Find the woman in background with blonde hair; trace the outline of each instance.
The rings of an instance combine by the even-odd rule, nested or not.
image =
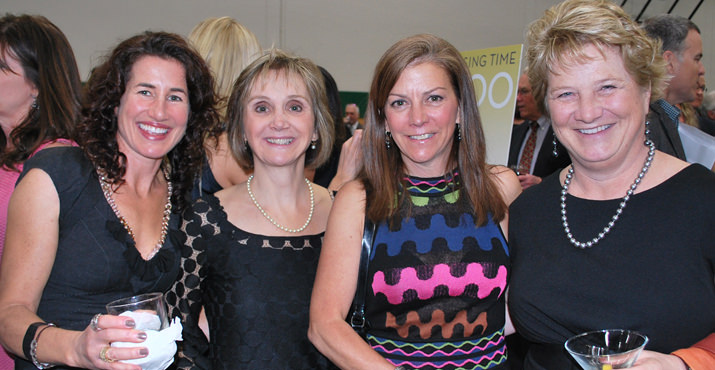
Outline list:
[[[231,17],[221,17],[217,18],[207,18],[195,26],[188,38],[189,42],[193,45],[209,66],[215,80],[215,91],[218,98],[218,109],[222,122],[222,126],[225,131],[227,102],[234,84],[244,67],[261,55],[262,50],[257,38],[252,32]],[[248,174],[236,161],[228,147],[227,133],[225,132],[215,141],[208,141],[206,144],[209,155],[200,178],[194,189],[194,199],[202,193],[213,193],[224,188],[246,181]]]

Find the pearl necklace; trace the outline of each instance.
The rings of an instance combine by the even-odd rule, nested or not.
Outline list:
[[[571,232],[567,218],[566,205],[567,192],[574,173],[573,164],[569,169],[564,182],[561,193],[561,211],[564,230],[567,237],[571,244],[581,249],[589,248],[596,244],[608,234],[615,223],[619,218],[628,201],[645,175],[651,165],[655,151],[655,145],[651,140],[647,139],[645,143],[649,148],[648,155],[644,165],[641,171],[623,198],[619,206],[611,220],[597,236],[586,242],[580,242],[575,239]]]
[[[302,231],[306,229],[310,222],[311,222],[314,210],[314,193],[313,188],[309,180],[306,177],[305,180],[306,184],[308,185],[310,197],[310,209],[308,217],[304,224],[300,228],[294,229],[290,229],[277,223],[271,216],[267,214],[265,210],[260,206],[255,197],[251,189],[251,182],[254,176],[250,175],[246,183],[247,191],[249,196],[262,215],[275,226],[280,229],[287,232],[292,233],[297,233]]]
[[[158,242],[145,260],[149,260],[155,256],[163,246],[168,231],[168,227],[172,206],[171,201],[172,189],[172,185],[169,179],[169,172],[164,168],[164,176],[167,181],[167,200],[164,209],[160,238]],[[100,183],[104,196],[117,218],[134,241],[136,246],[136,241],[134,233],[132,229],[126,220],[121,214],[112,196],[113,190],[112,192],[111,185],[107,179],[104,171],[98,169],[97,171]]]

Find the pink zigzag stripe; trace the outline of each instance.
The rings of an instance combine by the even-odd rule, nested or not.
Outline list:
[[[422,184],[435,185],[448,181],[448,180],[442,179],[434,183],[432,183],[428,181],[423,180],[419,181],[415,181],[415,179],[411,179],[412,178],[406,178],[407,182],[413,185],[418,185]],[[456,172],[452,175],[455,176],[455,177],[459,175],[459,174],[460,173]],[[449,180],[449,181],[451,181],[453,178]]]
[[[433,186],[435,186],[444,182],[448,181],[443,179],[433,183],[426,181],[416,181],[408,180],[408,182],[412,185],[416,186],[418,185],[425,184]]]
[[[496,341],[490,341],[482,347],[476,346],[472,348],[469,352],[459,348],[449,354],[445,351],[441,350],[436,351],[431,354],[428,354],[421,350],[412,352],[408,352],[400,348],[396,348],[393,350],[387,350],[384,345],[377,345],[372,347],[375,349],[381,349],[383,353],[408,355],[411,354],[420,354],[427,358],[432,357],[437,355],[452,356],[459,354],[468,354],[478,348],[479,352],[483,351],[490,346],[498,346],[502,342],[504,337],[500,337],[500,339]]]
[[[502,347],[501,349],[492,353],[492,356],[486,355],[483,356],[477,360],[473,359],[467,359],[461,362],[454,361],[440,362],[444,368],[447,365],[458,366],[462,366],[467,363],[473,363],[477,364],[483,361],[485,358],[491,361],[498,355],[504,355],[506,348]],[[411,367],[420,368],[428,366],[436,367],[434,362],[427,362],[417,366],[413,363],[406,361],[399,362],[394,362],[390,361],[395,365],[399,366],[404,365],[408,365]]]
[[[449,266],[445,264],[439,264],[434,266],[432,277],[428,280],[420,280],[417,276],[416,269],[412,267],[405,268],[400,273],[399,282],[393,286],[386,283],[384,272],[380,271],[376,272],[374,276],[372,287],[375,294],[382,293],[386,296],[390,304],[398,304],[402,302],[404,292],[410,289],[416,290],[420,300],[424,300],[432,297],[434,293],[434,288],[441,285],[446,285],[449,289],[449,296],[458,296],[462,294],[468,284],[478,284],[478,298],[482,299],[486,297],[496,288],[502,291],[506,288],[507,270],[505,266],[499,266],[497,275],[492,279],[485,277],[482,265],[477,263],[470,263],[467,267],[466,273],[460,277],[455,277],[451,275]]]

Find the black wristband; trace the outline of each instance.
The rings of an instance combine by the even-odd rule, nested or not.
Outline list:
[[[30,325],[27,330],[24,337],[22,347],[25,358],[29,361],[31,360],[30,349],[31,351],[31,344],[35,337],[36,332],[39,327],[47,323],[41,322],[35,322]]]

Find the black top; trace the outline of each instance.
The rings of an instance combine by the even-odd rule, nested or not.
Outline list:
[[[328,161],[318,168],[315,171],[313,182],[323,187],[328,188],[328,186],[337,173],[341,151],[342,146],[334,145],[332,151]]]
[[[121,224],[105,199],[94,168],[78,147],[59,147],[45,149],[27,161],[20,179],[32,168],[43,169],[51,178],[60,198],[59,237],[56,257],[36,313],[44,320],[56,324],[61,328],[75,330],[85,330],[94,314],[106,312],[106,304],[114,300],[148,292],[164,292],[172,285],[179,272],[179,249],[173,241],[177,237],[178,215],[172,215],[169,233],[162,249],[149,261],[144,260],[135,247],[134,242]],[[31,362],[17,359],[16,369],[35,369]],[[68,369],[62,366],[54,369]]]
[[[179,369],[314,369],[329,368],[329,363],[307,339],[310,300],[323,234],[291,237],[280,237],[256,235],[237,228],[230,223],[218,199],[212,195],[203,195],[186,211],[182,225],[185,243],[182,261],[183,275],[167,295],[167,300],[174,315],[182,315],[184,328]],[[197,325],[201,305],[205,307],[211,336],[209,345]]]
[[[579,369],[562,347],[566,339],[581,332],[604,329],[634,329],[651,338],[646,349],[666,353],[690,346],[715,331],[715,288],[713,271],[715,267],[715,174],[699,165],[690,165],[658,186],[632,196],[616,224],[601,241],[589,249],[578,249],[567,241],[561,221],[559,174],[551,175],[540,184],[526,190],[510,207],[509,238],[512,255],[509,306],[512,320],[518,332],[537,345],[531,347],[525,361],[525,369]],[[614,214],[621,200],[594,201],[568,196],[566,206],[569,224],[576,239],[582,241],[589,240],[598,234]]]
[[[201,176],[197,178],[194,184],[192,192],[192,199],[196,199],[204,194],[213,194],[218,191],[223,189],[216,179],[209,164],[208,158],[205,158],[201,171]]]
[[[709,118],[706,111],[702,107],[696,108],[697,115],[699,122],[698,128],[702,131],[712,136],[715,136],[715,120]]]

